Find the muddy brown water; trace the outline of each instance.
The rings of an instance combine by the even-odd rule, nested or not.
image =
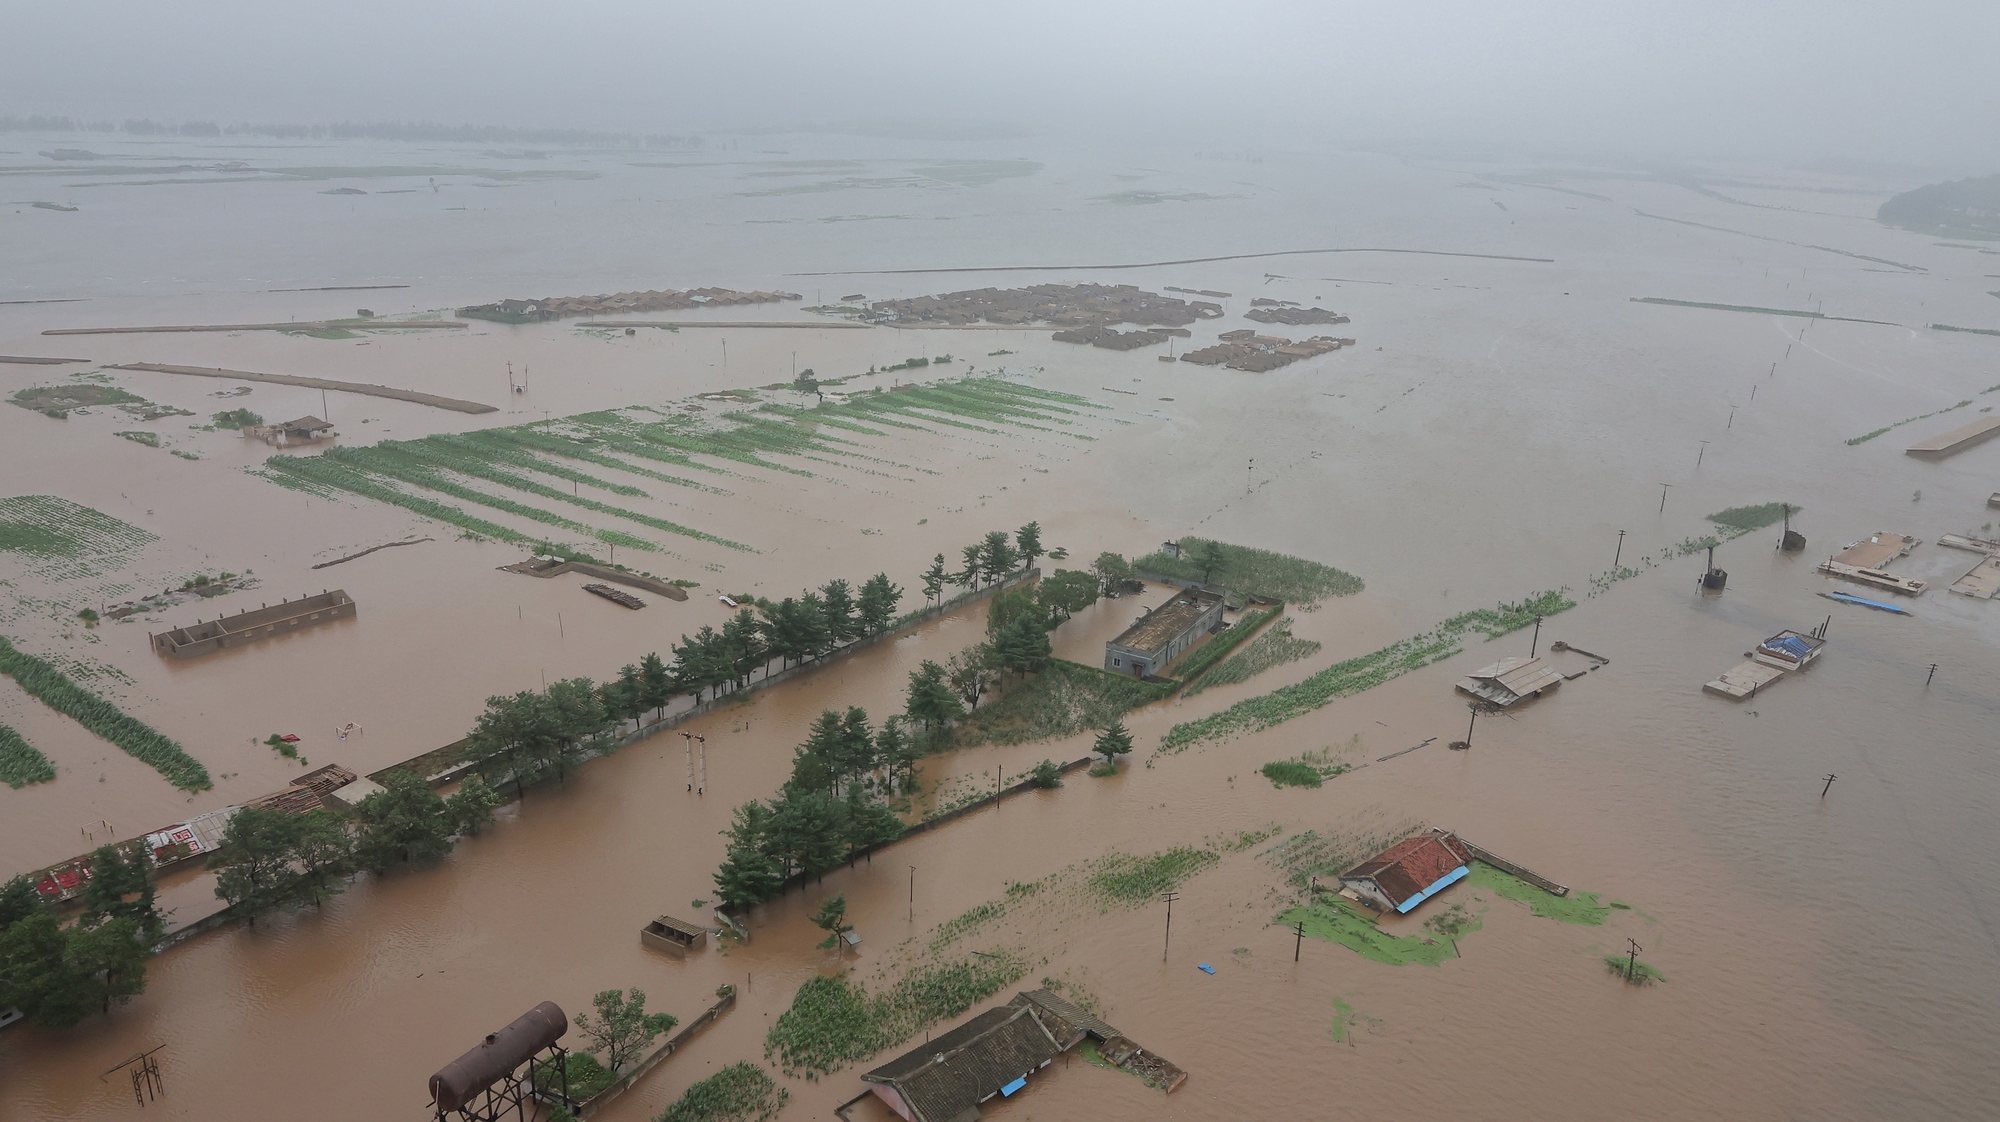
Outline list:
[[[60,422],[0,409],[7,493],[59,493],[160,535],[126,570],[63,583],[9,567],[5,633],[33,651],[102,661],[133,679],[92,682],[189,747],[218,782],[192,798],[0,682],[0,715],[56,760],[58,781],[0,795],[0,866],[26,869],[84,849],[89,828],[127,834],[277,787],[302,768],[254,742],[294,730],[309,761],[372,769],[457,738],[487,695],[614,668],[724,615],[716,590],[790,594],[828,578],[889,571],[912,597],[928,557],[1033,517],[1079,561],[1194,531],[1319,558],[1363,576],[1368,592],[1294,616],[1316,659],[1132,716],[1140,749],[1122,776],[1009,800],[765,908],[751,944],[675,962],[639,948],[635,929],[654,913],[697,914],[731,804],[773,791],[807,722],[825,706],[895,709],[907,669],[976,640],[981,607],[706,717],[708,793],[688,796],[679,736],[656,737],[537,792],[437,868],[361,883],[322,910],[204,937],[155,960],[142,998],[70,1031],[0,1031],[0,1118],[91,1120],[143,1116],[105,1067],[162,1041],[168,1094],[146,1118],[420,1118],[427,1074],[539,999],[579,1011],[597,989],[634,984],[684,1018],[729,981],[742,1004],[603,1117],[648,1119],[701,1075],[762,1053],[763,1034],[800,982],[827,965],[806,917],[827,893],[847,894],[867,977],[902,941],[1025,882],[1110,850],[1142,853],[1266,826],[1343,830],[1437,822],[1564,883],[1633,904],[1600,928],[1564,926],[1496,900],[1453,962],[1392,968],[1310,940],[1300,964],[1271,918],[1290,898],[1253,849],[1183,884],[1164,963],[1160,908],[1079,912],[1041,930],[994,930],[1037,956],[1024,983],[1063,977],[1095,993],[1113,1024],[1191,1072],[1183,1091],[1163,1099],[1123,1074],[1063,1063],[991,1117],[1313,1117],[1342,1089],[1390,1086],[1411,1117],[1985,1118],[2000,969],[1992,606],[1933,591],[1904,619],[1829,604],[1812,562],[1868,531],[1977,532],[2000,451],[1919,464],[1900,449],[1996,403],[1990,338],[1631,304],[1644,295],[1802,308],[1905,322],[1991,323],[1972,255],[1853,220],[1741,208],[1648,182],[1586,183],[1615,204],[1365,159],[1330,186],[1318,165],[1259,166],[1272,198],[1149,208],[1075,204],[1076,185],[1042,177],[982,190],[980,205],[892,191],[910,213],[958,213],[919,243],[880,240],[904,222],[818,224],[852,197],[738,200],[720,171],[698,180],[729,232],[649,216],[638,240],[683,236],[687,261],[665,278],[635,255],[543,268],[471,249],[449,280],[416,262],[560,197],[521,237],[560,245],[611,181],[484,193],[499,213],[435,214],[403,195],[289,266],[274,254],[307,233],[172,257],[172,243],[210,230],[208,187],[101,189],[69,254],[37,232],[7,277],[28,296],[89,294],[86,303],[0,308],[0,351],[44,354],[40,329],[79,323],[210,322],[345,314],[354,295],[244,290],[395,274],[414,283],[375,310],[676,282],[776,288],[790,269],[981,263],[1052,243],[1077,260],[1194,256],[1327,241],[1296,232],[1330,210],[1353,217],[1355,242],[1555,257],[1555,265],[1385,255],[1180,266],[1091,278],[1231,290],[1229,328],[1254,293],[1338,307],[1361,346],[1258,376],[1055,344],[1032,332],[723,331],[600,336],[557,325],[339,341],[253,335],[94,338],[92,359],[214,365],[397,384],[501,405],[486,419],[330,394],[345,443],[411,437],[790,379],[793,357],[827,377],[941,352],[1109,406],[1077,427],[1097,439],[902,431],[810,479],[730,466],[723,496],[652,484],[634,507],[753,545],[754,555],[634,529],[671,549],[633,563],[703,582],[689,601],[627,612],[554,582],[496,572],[520,550],[463,540],[399,509],[302,497],[244,474],[269,450],[172,420],[145,426],[204,459],[187,463],[110,435],[133,425],[106,410]],[[1516,716],[1480,721],[1469,753],[1443,750],[1465,727],[1452,678],[1528,644],[1523,632],[1256,735],[1152,758],[1166,728],[1472,609],[1562,584],[1582,598],[1624,531],[1628,566],[1706,530],[1704,512],[1785,497],[1804,505],[1805,556],[1777,555],[1775,527],[1724,546],[1725,594],[1696,595],[1697,557],[1666,560],[1543,627],[1614,661]],[[357,597],[359,619],[181,665],[151,655],[145,631],[337,585]],[[1810,673],[1740,706],[1698,690],[1760,637],[1833,614],[1830,651]],[[120,598],[208,570],[252,568],[259,588],[86,632],[67,618],[80,598]],[[271,386],[224,401],[214,381],[130,372],[116,383],[201,416],[243,404],[269,417],[320,411],[318,393]],[[1086,750],[1087,737],[941,756],[925,776],[963,788]],[[1306,750],[1347,746],[1366,766],[1313,791],[1271,789],[1256,767]],[[1634,217],[1631,207],[1926,265],[1926,274]],[[1057,632],[1058,652],[1086,661],[1135,605],[1104,602]],[[190,207],[187,228],[118,260],[106,241],[170,205]],[[1641,992],[1617,985],[1598,961],[1633,937],[1669,981]],[[822,1117],[855,1086],[852,1070],[790,1087],[789,1118]],[[881,297],[988,283],[972,274],[843,283]],[[1925,545],[1897,570],[1946,584],[1973,558]],[[1844,439],[1970,396],[1977,404],[1850,448]],[[297,201],[256,189],[237,217],[276,228]],[[309,564],[423,532],[440,539],[313,573]],[[187,876],[165,894],[184,917],[206,908],[206,878]],[[1756,200],[1825,210],[1851,197],[1770,188]],[[1336,998],[1355,1011],[1347,1041],[1331,1039]],[[1181,177],[1229,194],[1221,172],[1196,166]],[[505,363],[530,372],[529,394],[506,393]],[[6,391],[51,375],[9,367]]]

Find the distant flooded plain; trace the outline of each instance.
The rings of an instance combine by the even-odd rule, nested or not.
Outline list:
[[[581,1011],[596,990],[636,985],[685,1022],[732,983],[738,1007],[599,1117],[644,1120],[728,1062],[765,1062],[764,1036],[801,982],[833,967],[809,915],[839,893],[864,940],[849,966],[871,985],[920,956],[940,923],[1108,854],[1209,847],[1218,860],[1183,884],[1163,960],[1164,912],[1063,894],[1010,910],[965,945],[1022,953],[1028,972],[1092,994],[1108,1020],[1191,1074],[1168,1098],[1119,1072],[1065,1062],[988,1117],[1309,1117],[1343,1089],[1390,1086],[1411,1117],[1985,1118],[1985,1060],[2000,1044],[2000,864],[1993,858],[1996,609],[1942,589],[1977,558],[1926,543],[1894,570],[1933,582],[1907,619],[1830,603],[1815,563],[1871,531],[1989,536],[2000,444],[1929,464],[1902,455],[1906,442],[1983,416],[2000,341],[1925,326],[1998,324],[1975,256],[1868,220],[1889,185],[1758,169],[1752,208],[1643,178],[1518,179],[1519,169],[1305,155],[1245,165],[1136,153],[952,151],[952,158],[1015,161],[1004,178],[923,173],[941,154],[799,139],[787,150],[667,169],[582,153],[594,177],[328,198],[314,184],[194,183],[78,189],[79,212],[10,211],[5,298],[79,302],[0,305],[0,354],[89,357],[80,367],[0,366],[0,392],[69,380],[116,362],[211,366],[392,385],[499,406],[484,416],[291,387],[110,370],[107,383],[188,414],[143,423],[101,406],[60,420],[5,405],[6,494],[55,494],[153,534],[132,556],[52,567],[0,553],[0,632],[25,650],[99,669],[89,684],[183,744],[216,780],[191,796],[0,679],[0,717],[51,756],[56,780],[0,793],[0,872],[13,873],[281,786],[304,768],[260,743],[293,731],[308,762],[374,770],[461,737],[488,696],[616,669],[728,615],[717,592],[774,596],[886,571],[914,605],[930,558],[1033,519],[1074,566],[1192,534],[1313,558],[1362,577],[1366,591],[1289,614],[1316,656],[1128,716],[1138,748],[1122,773],[1006,800],[759,909],[751,941],[674,962],[639,946],[635,929],[657,913],[705,917],[731,806],[775,793],[810,720],[826,707],[898,711],[908,671],[981,638],[981,604],[681,726],[708,741],[706,792],[688,794],[681,737],[659,734],[535,791],[437,867],[360,882],[322,909],[202,936],[153,960],[145,994],[72,1030],[0,1030],[0,1117],[422,1118],[428,1074],[540,999]],[[642,496],[576,487],[651,524],[547,500],[546,509],[653,543],[617,559],[698,587],[637,612],[499,568],[527,552],[371,499],[301,493],[251,474],[273,450],[201,424],[221,409],[329,417],[345,448],[648,405],[720,425],[728,391],[782,385],[807,367],[849,390],[980,375],[1083,400],[1061,423],[924,424],[755,465],[709,457],[695,487],[632,476]],[[567,323],[331,338],[262,333],[41,337],[49,327],[254,322],[425,312],[502,298],[709,285],[799,291],[804,303],[1082,280],[1230,292],[1199,346],[1265,296],[1340,310],[1359,345],[1260,376],[1052,342],[1047,331],[582,329]],[[1439,965],[1377,963],[1273,923],[1297,898],[1271,851],[1300,830],[1355,836],[1439,824],[1616,908],[1601,926],[1565,925],[1469,886],[1451,891],[1482,923]],[[1611,661],[1527,709],[1478,721],[1469,752],[1455,678],[1533,642],[1523,630],[1259,732],[1161,753],[1167,730],[1476,609],[1561,587],[1580,603],[1540,630]],[[184,663],[155,656],[147,633],[333,586],[355,596],[357,619]],[[1764,636],[1831,618],[1828,653],[1809,673],[1739,705],[1699,690]],[[926,787],[960,791],[1088,752],[1089,734],[928,758]],[[1808,549],[1781,555],[1774,526],[1721,546],[1726,592],[1696,590],[1710,511],[1789,500]],[[256,578],[247,590],[86,628],[75,614],[225,570]],[[1097,604],[1056,631],[1057,654],[1088,663],[1159,592]],[[1341,253],[1092,271],[976,272],[978,266],[1185,260],[1339,245],[1480,254]],[[141,1111],[106,1068],[160,1042],[168,1094]],[[791,1079],[785,1118],[825,1117],[866,1069]],[[1353,766],[1318,789],[1274,789],[1261,765],[1322,750]],[[1628,989],[1602,966],[1631,939],[1667,981]],[[1856,323],[1631,302],[1635,297],[1823,311]],[[179,923],[213,906],[201,874],[165,891]],[[796,304],[675,316],[808,320]],[[784,164],[824,155],[869,160],[867,176]],[[358,169],[437,155],[331,150]],[[1137,188],[1198,199],[1117,206],[1095,199]],[[1972,404],[1856,444],[1850,438],[1966,399]],[[436,540],[313,570],[370,546],[424,535]],[[807,277],[790,274],[944,267],[961,273]],[[527,534],[547,527],[483,507],[480,516]],[[807,411],[798,394],[767,388],[758,403]],[[916,355],[953,362],[868,375]],[[372,292],[269,290],[399,284]]]

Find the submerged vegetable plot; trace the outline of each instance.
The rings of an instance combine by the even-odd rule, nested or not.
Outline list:
[[[0,672],[14,678],[29,694],[150,766],[184,791],[199,791],[213,786],[205,768],[174,741],[127,714],[111,702],[83,688],[48,663],[18,650],[0,637]]]
[[[11,727],[0,723],[0,780],[15,788],[52,779],[56,773],[52,763]]]
[[[83,575],[116,569],[130,556],[157,539],[151,533],[87,507],[50,495],[28,495],[0,498],[0,552],[21,555],[35,572],[47,574]]]

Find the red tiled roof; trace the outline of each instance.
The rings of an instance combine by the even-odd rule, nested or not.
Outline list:
[[[1386,896],[1399,903],[1419,894],[1446,875],[1470,861],[1470,854],[1453,834],[1446,833],[1424,833],[1405,839],[1343,874],[1343,878],[1372,878]]]

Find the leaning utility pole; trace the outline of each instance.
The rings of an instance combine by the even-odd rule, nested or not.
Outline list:
[[[1628,943],[1630,947],[1628,954],[1628,961],[1627,982],[1633,982],[1636,978],[1636,955],[1642,948],[1632,939],[1628,936]]]
[[[1165,941],[1163,945],[1163,963],[1167,960],[1168,950],[1170,946],[1172,905],[1179,895],[1177,891],[1169,890],[1160,894],[1161,898],[1167,905],[1165,932]]]
[[[1822,793],[1822,801],[1826,796],[1827,792],[1830,791],[1831,783],[1838,777],[1834,774],[1830,773],[1825,776],[1825,783]]]
[[[1294,926],[1296,935],[1295,948],[1295,963],[1299,962],[1304,932],[1304,925],[1302,921],[1297,921]]]

